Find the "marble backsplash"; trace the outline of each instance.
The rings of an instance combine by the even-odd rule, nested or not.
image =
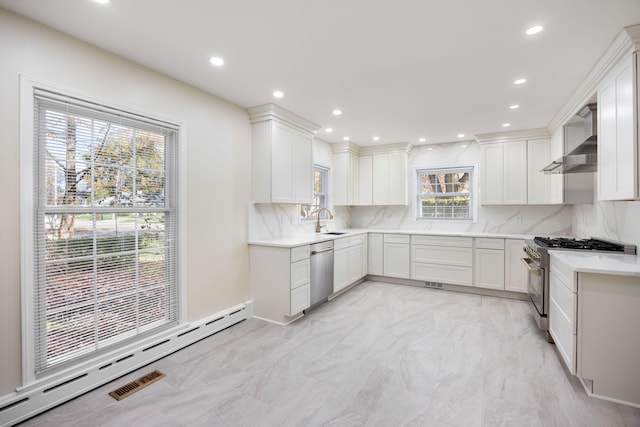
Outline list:
[[[299,210],[299,205],[291,204],[255,204],[251,203],[248,207],[249,235],[249,240],[262,240],[288,238],[305,234],[310,234],[315,232],[316,220],[300,220]],[[342,206],[335,206],[331,211],[334,217],[333,220],[321,220],[321,225],[324,225],[323,231],[351,228],[351,221],[350,208]]]
[[[572,211],[571,206],[502,206],[480,207],[477,222],[434,221],[416,220],[413,207],[395,206],[384,206],[380,207],[351,207],[351,227],[356,228],[368,228],[408,230],[457,233],[461,232],[499,234],[559,235],[570,235],[572,231]]]
[[[479,208],[479,217],[477,222],[427,221],[416,221],[413,216],[413,208],[409,206],[348,207],[337,206],[332,209],[335,218],[330,221],[321,220],[321,224],[326,226],[322,231],[350,228],[396,230],[409,230],[458,233],[463,232],[478,233],[527,235],[572,235],[572,206],[496,206]],[[279,239],[313,233],[315,229],[315,221],[299,221],[298,205],[284,204],[249,204],[249,240]]]
[[[573,208],[573,215],[574,233],[580,238],[598,237],[636,245],[640,249],[640,201],[625,201],[623,202],[598,202],[593,205],[578,205]]]

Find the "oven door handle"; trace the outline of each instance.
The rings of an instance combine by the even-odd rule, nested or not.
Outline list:
[[[530,259],[526,258],[520,258],[523,263],[532,274],[539,276],[541,276],[541,269],[536,267],[534,263]]]

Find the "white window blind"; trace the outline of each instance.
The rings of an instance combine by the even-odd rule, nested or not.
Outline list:
[[[473,167],[458,167],[454,168],[417,169],[417,219],[426,219],[473,220],[473,214]]]
[[[141,335],[175,325],[179,318],[179,272],[177,200],[178,126],[37,89],[35,93],[34,236],[34,330],[35,373],[40,374],[135,339]]]

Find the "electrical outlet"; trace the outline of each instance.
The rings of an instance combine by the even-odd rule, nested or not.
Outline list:
[[[519,215],[514,218],[514,219],[517,224],[522,224],[522,217],[523,216]]]
[[[288,216],[283,214],[280,219],[281,225],[283,225],[287,224],[288,220]]]

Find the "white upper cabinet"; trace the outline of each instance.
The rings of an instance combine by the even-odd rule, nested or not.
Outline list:
[[[359,205],[373,205],[373,155],[365,155],[359,157],[359,172],[358,193]]]
[[[314,132],[320,127],[296,115],[273,104],[248,108],[249,115],[252,125],[252,201],[259,203],[300,203],[307,204],[312,202],[313,188],[313,160],[312,145]]]
[[[358,205],[359,163],[358,153],[359,149],[357,145],[349,143],[342,143],[333,145],[333,205]]]
[[[533,130],[478,135],[481,149],[481,158],[480,162],[481,174],[481,203],[485,205],[508,205],[549,204],[554,203],[552,199],[552,185],[563,185],[560,181],[553,181],[552,176],[546,175],[540,170],[551,162],[551,142],[545,129],[531,129]]]
[[[540,139],[538,140],[527,140],[527,200],[528,204],[545,204],[552,203],[552,182],[553,175],[545,175],[541,170],[550,163],[551,155],[551,143],[550,139]]]
[[[599,173],[598,200],[631,200],[638,199],[638,140],[637,129],[639,109],[637,96],[638,87],[637,54],[633,54],[620,62],[607,76],[598,90],[598,167]]]
[[[368,147],[362,151],[366,152],[362,155],[371,157],[371,173],[370,177],[365,174],[368,172],[368,159],[364,161],[365,165],[363,171],[360,175],[360,188],[364,193],[361,197],[361,204],[365,204],[365,202],[368,198],[368,189],[371,188],[371,204],[376,205],[408,205],[407,173],[408,153],[411,148],[411,144],[394,144],[377,147]]]

